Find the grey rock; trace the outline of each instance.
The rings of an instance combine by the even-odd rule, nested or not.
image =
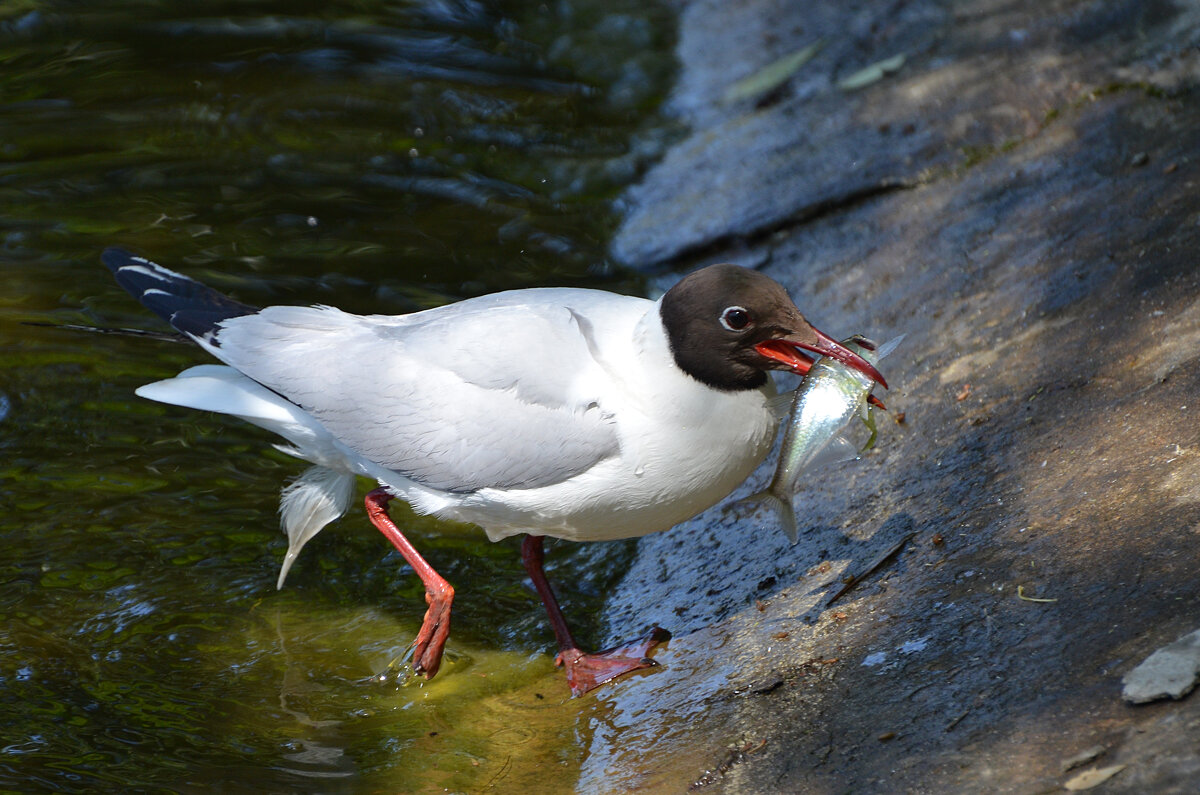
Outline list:
[[[1200,677],[1200,629],[1180,637],[1172,643],[1154,652],[1123,678],[1123,698],[1130,703],[1145,703],[1165,698],[1180,699],[1192,691]]]
[[[1166,641],[1195,628],[1196,571],[1200,571],[1200,449],[1194,429],[1200,391],[1200,268],[1200,4],[1165,0],[1053,0],[1047,2],[689,3],[679,41],[685,69],[675,103],[694,131],[638,188],[621,250],[640,265],[664,258],[679,272],[703,261],[752,262],[789,288],[810,320],[833,335],[908,336],[883,371],[893,388],[881,396],[900,423],[881,418],[879,441],[868,455],[813,476],[795,501],[803,520],[801,542],[792,548],[778,528],[731,505],[771,477],[771,459],[731,499],[673,530],[640,539],[635,562],[607,605],[612,643],[653,621],[676,633],[656,657],[663,667],[604,690],[604,725],[619,727],[619,743],[593,743],[576,789],[589,792],[678,791],[689,781],[709,792],[1047,792],[1061,789],[1063,760],[1092,745],[1108,748],[1104,764],[1129,766],[1101,786],[1106,793],[1194,793],[1199,768],[1200,698],[1133,710],[1113,694],[1114,679],[1144,647],[1146,626]],[[721,103],[725,88],[802,46],[827,17],[843,20],[842,29],[765,104]],[[909,546],[832,606],[824,603],[839,581],[910,532]],[[843,97],[834,82],[901,49],[909,55],[902,69]],[[886,665],[861,666],[869,652],[887,650]],[[893,136],[901,147],[874,149],[867,139]],[[933,22],[921,42],[909,15]],[[1017,587],[1057,602],[1019,600]],[[920,653],[897,652],[919,638]],[[901,187],[873,190],[895,176]]]
[[[1186,62],[1164,70],[1164,55],[1183,59],[1196,39],[1196,9],[1187,4],[1122,2],[1077,5],[1058,3],[1025,12],[998,1],[949,4],[928,0],[900,3],[790,3],[785,0],[760,0],[731,7],[720,0],[702,0],[684,8],[679,51],[684,70],[670,106],[693,126],[691,135],[668,153],[624,199],[632,207],[611,245],[615,258],[642,268],[734,241],[752,239],[872,196],[929,181],[997,151],[1036,137],[1050,114],[1086,96],[1085,84],[1104,87],[1142,82],[1171,91],[1195,69]],[[769,102],[730,104],[723,100],[731,86],[781,57],[820,41],[824,46]],[[838,88],[838,82],[878,62],[905,56],[903,69],[851,94]]]

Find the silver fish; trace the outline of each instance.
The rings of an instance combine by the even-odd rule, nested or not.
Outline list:
[[[763,504],[777,515],[785,533],[794,545],[798,540],[798,528],[792,501],[800,475],[839,435],[843,428],[856,416],[861,417],[871,431],[871,437],[862,449],[870,448],[875,438],[874,420],[867,402],[874,382],[866,376],[829,357],[822,357],[812,367],[795,393],[786,427],[776,471],[770,485],[764,490],[745,498],[742,502]],[[855,335],[842,344],[874,365],[898,346],[904,336],[895,338],[877,349],[862,337]]]

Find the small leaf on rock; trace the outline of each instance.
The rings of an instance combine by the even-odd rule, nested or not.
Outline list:
[[[898,71],[906,61],[906,56],[903,52],[892,57],[879,61],[860,70],[839,81],[836,86],[844,91],[854,91],[865,87],[878,81],[887,75]]]
[[[725,91],[723,98],[724,103],[731,103],[760,96],[777,88],[789,79],[802,66],[814,57],[824,42],[818,41],[798,51],[783,57],[745,78],[736,82]]]
[[[1125,764],[1121,764],[1085,771],[1069,779],[1063,786],[1070,791],[1078,791],[1090,789],[1108,780],[1125,768]]]

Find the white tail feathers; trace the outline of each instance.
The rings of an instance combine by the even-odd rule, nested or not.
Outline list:
[[[141,386],[134,392],[141,397],[164,403],[237,416],[272,431],[279,425],[312,423],[300,409],[275,393],[232,368],[224,365],[199,365],[185,370],[173,378]]]
[[[798,541],[798,527],[795,512],[791,500],[782,498],[768,489],[756,493],[738,501],[735,505],[754,504],[764,506],[774,513],[778,519],[781,527],[794,546]]]
[[[288,536],[289,546],[281,567],[277,588],[282,588],[288,573],[303,546],[329,523],[341,517],[349,507],[354,495],[355,478],[353,474],[332,470],[318,465],[310,468],[282,491],[280,508],[281,524]]]
[[[221,365],[201,365],[184,371],[174,378],[142,386],[136,392],[140,396],[160,402],[233,415],[279,434],[294,443],[295,447],[276,445],[283,452],[311,461],[336,460],[327,433],[318,422],[297,406],[230,367]],[[314,465],[282,491],[280,508],[281,524],[290,542],[277,583],[280,589],[302,547],[324,527],[344,514],[349,507],[354,494],[355,475],[342,469]]]

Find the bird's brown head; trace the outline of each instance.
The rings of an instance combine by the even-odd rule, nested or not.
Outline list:
[[[757,271],[730,264],[708,266],[686,276],[663,296],[659,309],[675,362],[682,370],[708,386],[729,392],[761,387],[766,381],[766,371],[777,369],[805,374],[814,360],[803,352],[830,357],[863,373],[886,388],[882,375],[869,362],[809,324],[781,285]]]

